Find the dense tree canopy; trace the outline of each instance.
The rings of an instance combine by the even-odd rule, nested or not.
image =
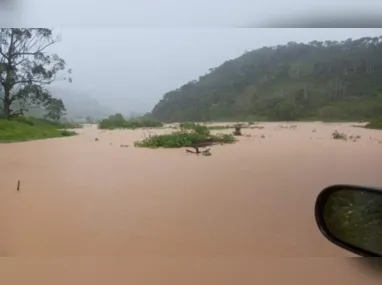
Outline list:
[[[287,44],[274,47],[265,47],[249,52],[245,52],[241,57],[227,61],[217,68],[211,68],[209,73],[184,85],[178,89],[166,93],[157,105],[152,109],[152,115],[156,118],[163,121],[197,121],[243,119],[286,120],[311,119],[338,120],[360,120],[382,115],[382,36],[373,38],[367,37],[354,40],[350,39],[341,42],[333,41],[314,41],[307,44],[291,42]]]
[[[63,101],[53,99],[50,93],[45,87],[47,85],[58,79],[71,79],[61,75],[65,69],[65,61],[55,54],[50,54],[45,50],[50,46],[56,43],[60,39],[54,37],[51,29],[35,28],[26,29],[12,28],[2,28],[0,31],[0,88],[2,92],[0,99],[0,109],[6,118],[22,115],[32,107],[44,107],[49,108],[48,113],[53,114],[51,109],[56,109]],[[14,106],[19,107],[14,110]],[[64,105],[59,108],[64,108]]]

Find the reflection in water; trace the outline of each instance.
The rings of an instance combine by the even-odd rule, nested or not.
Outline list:
[[[332,194],[328,200],[324,210],[325,219],[329,230],[333,235],[346,242],[359,248],[367,250],[375,253],[382,254],[382,194],[365,191],[358,191],[350,189],[343,189]]]

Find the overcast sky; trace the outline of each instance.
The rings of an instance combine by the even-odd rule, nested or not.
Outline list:
[[[150,110],[164,93],[173,89],[206,73],[209,68],[218,66],[225,61],[239,56],[246,50],[286,43],[290,41],[307,42],[314,40],[341,40],[366,36],[382,36],[382,29],[256,29],[232,28],[253,26],[302,27],[314,26],[327,27],[382,27],[382,0],[322,0],[318,1],[304,0],[192,0],[110,0],[106,1],[74,0],[0,0],[0,26],[47,27],[61,27],[54,30],[62,35],[62,41],[51,49],[67,61],[69,67],[73,69],[73,82],[69,87],[80,91],[84,91],[101,102],[124,112],[134,111],[141,112]],[[367,20],[376,20],[373,25]]]
[[[338,23],[339,16],[348,16],[352,21],[351,27],[358,27],[359,23],[355,24],[359,15],[365,21],[374,18],[380,18],[382,11],[382,1],[378,0],[268,0],[144,0],[109,0],[105,1],[83,0],[0,0],[0,26],[4,26],[4,23],[11,23],[24,26],[44,26],[49,25],[65,27],[126,27],[130,28],[165,27],[233,27],[253,25],[263,25],[271,21],[279,22],[285,18],[290,20],[308,16],[308,18],[302,26],[306,28],[306,21],[312,20],[312,16],[324,20],[330,16],[330,12],[334,12]],[[334,27],[333,22],[329,27]],[[361,15],[367,13],[367,17]]]
[[[55,29],[62,35],[62,41],[51,49],[67,61],[68,66],[73,69],[73,83],[65,86],[86,92],[100,102],[123,112],[135,111],[139,112],[148,111],[162,98],[163,94],[203,75],[211,68],[220,65],[225,61],[240,56],[246,50],[286,43],[290,41],[307,42],[314,40],[344,40],[348,38],[357,38],[365,36],[377,36],[382,35],[382,29],[235,29],[231,28],[221,29],[114,29],[110,28],[76,29]]]

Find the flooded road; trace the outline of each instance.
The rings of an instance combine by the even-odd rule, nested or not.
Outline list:
[[[321,284],[325,282],[352,285],[370,281],[367,276],[345,257],[352,255],[330,244],[319,232],[315,224],[313,210],[315,199],[319,191],[330,184],[343,183],[382,186],[382,132],[353,127],[349,124],[299,123],[295,130],[280,128],[280,123],[266,123],[264,129],[243,130],[244,135],[237,144],[212,147],[210,157],[187,154],[184,149],[156,150],[134,148],[133,142],[149,133],[143,130],[102,131],[93,126],[82,129],[77,137],[73,137],[0,145],[0,284],[35,284],[75,284],[127,284],[231,284],[239,281],[244,284]],[[358,142],[332,140],[331,133],[336,129],[342,132],[362,136]],[[21,180],[20,191],[16,190],[17,180]],[[160,130],[155,133],[167,132],[171,130]]]

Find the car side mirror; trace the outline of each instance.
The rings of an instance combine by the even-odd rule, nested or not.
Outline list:
[[[338,246],[343,248],[358,255],[366,257],[382,257],[382,189],[351,185],[336,185],[326,188],[318,195],[315,206],[315,216],[317,224],[322,234],[330,241]]]

